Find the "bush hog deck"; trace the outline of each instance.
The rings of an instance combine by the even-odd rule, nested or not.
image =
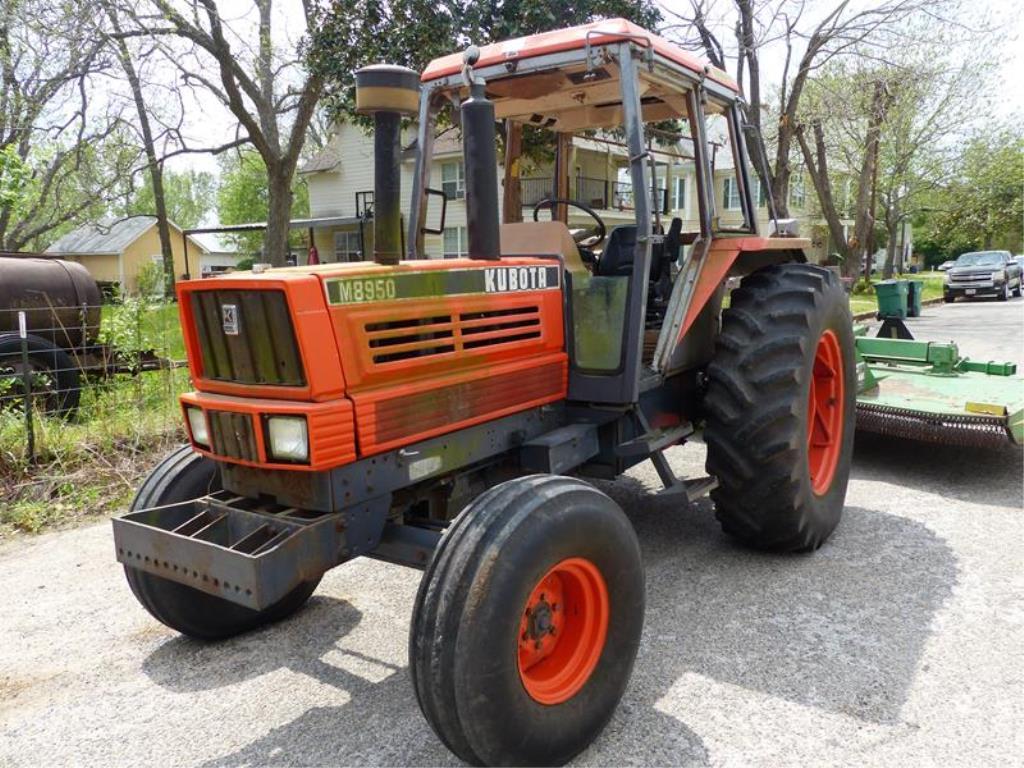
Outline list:
[[[814,550],[831,534],[841,515],[850,467],[856,387],[853,332],[846,296],[830,272],[803,263],[807,241],[758,233],[738,88],[726,74],[624,20],[612,20],[491,45],[433,61],[421,75],[399,67],[376,65],[357,72],[357,104],[375,119],[374,261],[268,270],[180,284],[179,298],[195,392],[181,398],[192,444],[169,456],[143,484],[128,514],[114,522],[116,550],[135,596],[157,619],[187,635],[216,640],[283,618],[301,608],[326,570],[361,555],[424,569],[410,628],[410,676],[421,709],[442,742],[468,763],[552,764],[565,762],[595,739],[625,691],[641,636],[645,593],[638,540],[622,510],[586,478],[614,478],[631,466],[650,459],[679,510],[710,492],[724,530],[750,546],[783,551]],[[495,120],[561,133],[615,129],[625,135],[633,190],[653,189],[648,124],[676,120],[692,139],[700,227],[683,232],[681,220],[663,221],[649,194],[635,194],[635,223],[610,230],[586,202],[567,198],[569,160],[558,157],[560,194],[539,204],[530,222],[499,224]],[[464,145],[470,258],[427,261],[424,246],[431,147],[440,111],[459,119]],[[716,210],[707,122],[723,124],[736,172],[743,223],[726,229]],[[418,120],[416,167],[405,237],[399,213],[399,120],[414,113]],[[663,454],[701,429],[707,445],[707,477],[677,478]],[[573,205],[594,217],[594,230],[574,240],[564,220]],[[724,281],[735,274],[744,278],[722,314]],[[552,209],[553,220],[538,221],[541,208]]]

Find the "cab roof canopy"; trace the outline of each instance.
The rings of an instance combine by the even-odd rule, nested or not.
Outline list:
[[[475,70],[487,79],[487,97],[495,102],[496,116],[563,132],[615,127],[622,124],[620,73],[609,47],[627,41],[647,52],[646,64],[638,67],[640,95],[644,122],[651,122],[686,117],[686,92],[701,78],[712,97],[717,96],[708,106],[708,112],[716,112],[740,94],[733,78],[696,56],[620,17],[483,46]],[[461,79],[462,53],[455,53],[433,60],[421,74],[425,87],[460,91],[462,96],[467,95]]]

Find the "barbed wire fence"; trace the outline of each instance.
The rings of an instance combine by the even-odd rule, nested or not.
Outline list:
[[[95,463],[112,463],[111,452],[142,452],[151,441],[176,436],[180,439],[182,421],[176,397],[188,388],[188,374],[176,305],[168,301],[130,298],[115,304],[18,308],[0,308],[0,472],[9,475],[30,466],[58,462],[72,455],[91,455]]]

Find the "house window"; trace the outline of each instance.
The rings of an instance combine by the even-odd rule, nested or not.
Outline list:
[[[335,257],[336,261],[340,262],[361,261],[363,257],[361,249],[360,237],[358,231],[341,231],[334,234]]]
[[[446,196],[449,200],[460,199],[464,198],[465,194],[464,167],[461,161],[443,162],[441,166],[442,185],[442,189]]]
[[[725,177],[724,184],[723,198],[726,210],[739,210],[741,207],[739,187],[735,177]]]
[[[790,191],[790,204],[795,208],[804,208],[806,203],[806,195],[803,176],[798,174],[793,176]]]
[[[767,187],[761,183],[760,178],[755,178],[752,183],[753,183],[756,190],[757,204],[757,208],[765,208],[768,204],[768,194]]]
[[[467,255],[467,249],[468,243],[466,229],[465,227],[445,227],[443,234],[443,252],[444,258],[456,258]]]
[[[685,209],[686,176],[678,176],[673,179],[672,194],[672,210],[677,211],[681,211]]]

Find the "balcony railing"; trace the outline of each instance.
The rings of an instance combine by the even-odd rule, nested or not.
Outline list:
[[[626,211],[634,209],[633,185],[628,182],[577,176],[570,180],[570,197],[598,210],[611,210]],[[552,177],[521,178],[521,189],[522,205],[532,207],[541,201],[554,196]],[[662,211],[668,212],[668,189],[659,187],[657,191]]]

